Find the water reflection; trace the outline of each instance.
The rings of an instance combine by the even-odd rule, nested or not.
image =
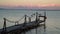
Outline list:
[[[24,32],[21,34],[48,34],[46,32],[46,28],[45,31],[43,25],[42,27],[38,27],[37,29],[37,33],[36,31],[36,27],[35,29],[32,29],[24,33]]]

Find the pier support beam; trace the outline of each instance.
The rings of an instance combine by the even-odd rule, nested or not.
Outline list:
[[[24,27],[26,25],[27,21],[27,15],[25,15],[24,22]]]
[[[36,12],[36,24],[38,21],[38,12]]]
[[[36,23],[38,26],[38,12],[36,12]],[[37,34],[37,27],[36,29],[36,34]]]
[[[29,22],[31,22],[31,17],[29,17]]]
[[[2,18],[4,19],[4,22],[2,34],[7,34],[7,33],[6,30],[7,32],[6,27],[6,18]]]
[[[25,27],[25,26],[27,22],[27,15],[25,15],[24,22],[23,28],[24,27]],[[25,29],[23,29],[24,33],[25,34],[26,34],[25,31]]]
[[[46,18],[47,20],[46,15],[46,10],[44,13],[45,18],[44,16],[44,33],[46,30]]]

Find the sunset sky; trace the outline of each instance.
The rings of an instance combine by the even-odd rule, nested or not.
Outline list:
[[[0,0],[0,7],[6,7],[4,6],[8,7],[12,7],[23,6],[34,7],[34,6],[38,7],[42,7],[51,6],[59,6],[60,8],[60,0]]]

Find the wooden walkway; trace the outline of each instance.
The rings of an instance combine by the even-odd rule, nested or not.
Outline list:
[[[21,34],[21,33],[29,30],[34,28],[37,28],[38,26],[44,26],[44,30],[47,27],[45,26],[46,16],[42,16],[40,15],[38,16],[36,15],[36,20],[35,21],[31,21],[31,19],[29,19],[30,21],[26,23],[26,15],[25,15],[25,22],[21,24],[14,25],[9,27],[6,27],[6,19],[4,18],[4,25],[2,29],[0,29],[0,34]],[[37,17],[43,17],[44,18],[44,20],[40,20],[40,18]],[[40,24],[43,23],[43,24]],[[36,13],[37,14],[37,13]]]

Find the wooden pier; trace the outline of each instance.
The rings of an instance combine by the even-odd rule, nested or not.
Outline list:
[[[8,27],[6,27],[6,21],[10,22],[14,22],[9,20],[5,18],[4,19],[4,24],[2,29],[0,29],[0,34],[22,34],[20,33],[25,32],[38,27],[39,26],[44,26],[44,29],[46,29],[46,27],[45,22],[47,17],[46,16],[46,12],[44,12],[44,15],[38,14],[38,12],[34,13],[36,14],[32,14],[36,16],[35,20],[33,21],[31,21],[31,17],[30,17],[26,15],[24,17],[24,23],[20,24],[18,24],[20,20],[15,22],[14,21],[15,25]],[[27,17],[29,17],[29,22],[27,22]],[[40,17],[44,18],[44,20],[40,20]],[[31,16],[32,16],[32,15],[31,14]],[[44,24],[41,24],[42,23]]]

